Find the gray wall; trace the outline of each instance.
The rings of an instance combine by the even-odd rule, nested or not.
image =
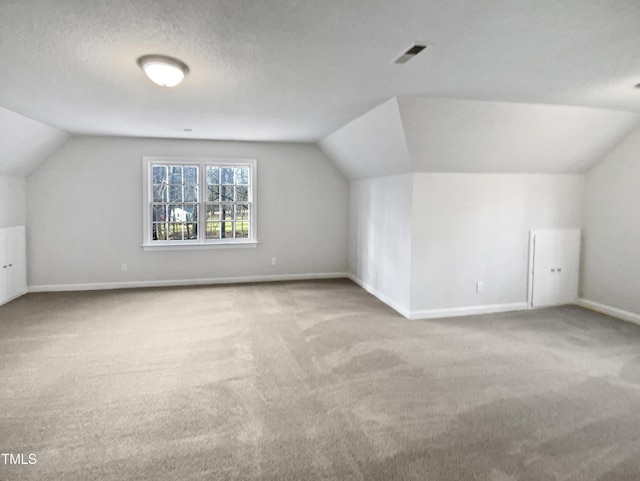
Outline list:
[[[375,178],[351,182],[350,236],[349,265],[351,275],[368,290],[404,315],[411,318],[433,317],[526,308],[529,252],[529,231],[533,229],[582,227],[582,204],[584,189],[584,175],[509,174],[469,174],[419,173]],[[483,281],[485,291],[476,294],[476,281]]]
[[[630,136],[586,175],[585,208],[585,227],[582,271],[581,296],[586,300],[632,313],[640,320],[640,128]]]
[[[412,178],[411,174],[405,174],[351,182],[350,209],[349,264],[351,274],[356,282],[401,313],[408,316],[410,309],[411,254],[411,226]]]
[[[26,182],[25,177],[0,176],[0,228],[20,225],[24,225],[26,221]]]
[[[508,309],[527,302],[529,231],[533,229],[560,228],[580,228],[582,221],[582,203],[584,188],[584,175],[488,174],[425,174],[414,174],[411,307],[415,317],[458,313],[461,308],[493,306],[492,310]],[[483,293],[476,293],[476,281],[483,281]],[[429,312],[441,309],[452,311],[439,313]]]
[[[348,182],[316,146],[307,144],[276,144],[95,137],[73,137],[34,171],[27,179],[29,284],[36,289],[77,288],[107,284],[144,283],[236,278],[343,273],[347,271]],[[212,249],[193,251],[143,251],[140,245],[142,241],[142,158],[142,156],[235,157],[257,159],[258,245],[255,249]],[[121,273],[120,266],[124,261],[129,268]],[[277,265],[271,266],[271,257],[277,257]]]

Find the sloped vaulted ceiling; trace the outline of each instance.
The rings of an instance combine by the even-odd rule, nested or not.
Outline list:
[[[67,133],[0,107],[0,129],[2,142],[0,142],[0,175],[13,176],[26,176],[43,160],[66,141],[70,137]]]
[[[401,97],[388,101],[338,130],[321,141],[320,145],[350,179],[358,179],[411,172],[541,173],[572,174],[585,172],[640,125],[640,115],[631,112],[568,106],[476,101],[413,97]]]
[[[348,178],[376,177],[393,174],[410,172],[412,168],[397,100],[393,98],[354,120],[320,142],[319,146],[334,162]]]

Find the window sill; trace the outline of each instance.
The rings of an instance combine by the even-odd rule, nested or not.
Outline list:
[[[208,243],[184,243],[178,244],[166,243],[142,244],[141,246],[144,251],[162,251],[185,250],[222,249],[233,249],[256,248],[258,244],[258,241],[244,241],[240,242],[230,242]]]

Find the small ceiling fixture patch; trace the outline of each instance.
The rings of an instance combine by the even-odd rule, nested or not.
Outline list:
[[[426,44],[416,43],[415,44],[395,60],[394,63],[399,64],[404,64],[413,58],[421,52],[427,47]]]

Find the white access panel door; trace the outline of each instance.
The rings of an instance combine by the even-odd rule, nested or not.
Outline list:
[[[6,256],[8,267],[7,272],[8,276],[7,283],[7,298],[11,299],[25,294],[27,290],[26,279],[26,251],[25,226],[18,226],[6,229]]]
[[[8,280],[9,276],[8,272],[7,249],[7,237],[5,229],[0,229],[0,304],[3,304],[8,298]]]
[[[532,307],[560,305],[574,302],[578,294],[580,243],[580,229],[564,229],[562,230],[540,230],[531,232],[531,248],[532,252],[530,274],[530,303]]]
[[[557,278],[555,268],[557,263],[556,258],[556,236],[555,231],[537,231],[532,233],[531,239],[533,252],[532,280],[533,278],[532,300],[531,304],[533,307],[558,304],[556,300],[558,296],[557,287]]]
[[[26,293],[27,289],[26,282],[26,255],[25,232],[24,226],[19,226],[8,228],[0,229],[0,305]]]

